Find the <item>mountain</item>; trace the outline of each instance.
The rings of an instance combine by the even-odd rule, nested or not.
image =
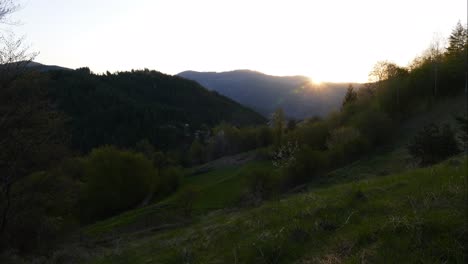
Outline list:
[[[139,140],[146,139],[152,144],[162,149],[169,149],[193,142],[193,135],[199,130],[206,130],[220,123],[225,122],[240,126],[266,123],[266,119],[259,114],[215,92],[209,91],[197,83],[180,77],[167,75],[159,72],[146,70],[142,71],[120,72],[113,74],[98,75],[94,74],[86,67],[71,71],[50,71],[43,74],[49,75],[47,86],[53,99],[61,110],[70,117],[70,121],[72,132],[72,143],[75,148],[84,152],[101,145],[115,145],[121,147],[133,147]]]
[[[237,70],[226,72],[207,72],[185,71],[177,75],[185,78],[196,81],[208,89],[216,91],[244,105],[250,107],[268,117],[278,108],[281,107],[288,118],[302,119],[313,116],[323,116],[334,110],[338,110],[346,92],[347,83],[325,83],[318,85],[311,83],[308,77],[302,76],[273,76],[250,70]]]
[[[32,61],[27,63],[27,67],[41,72],[55,71],[58,70],[66,70],[71,71],[72,69],[64,67],[53,65],[46,65],[36,62]]]

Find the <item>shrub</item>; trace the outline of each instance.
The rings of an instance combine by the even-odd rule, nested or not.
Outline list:
[[[375,145],[387,143],[391,135],[392,129],[392,122],[390,118],[384,113],[373,108],[366,109],[368,110],[363,110],[359,113],[354,116],[350,121],[362,134],[370,143]]]
[[[206,152],[203,146],[198,139],[195,139],[192,143],[188,151],[189,159],[192,165],[196,165],[201,164],[206,160],[205,156],[205,152]]]
[[[307,182],[315,178],[319,177],[322,172],[328,167],[328,160],[324,152],[313,150],[309,147],[305,147],[298,151],[293,162],[283,170],[285,181],[284,187],[288,188],[296,186]]]
[[[257,170],[250,171],[247,176],[248,184],[248,190],[246,200],[247,198],[247,203],[254,204],[258,204],[264,200],[269,199],[273,197],[278,194],[281,188],[282,181],[279,175],[270,170],[262,169],[255,169]]]
[[[460,116],[456,117],[456,120],[460,130],[458,138],[462,144],[464,151],[467,151],[468,149],[468,117],[467,117]]]
[[[331,134],[327,141],[327,145],[329,152],[330,159],[333,163],[335,167],[345,164],[347,162],[355,159],[369,148],[369,141],[361,135],[361,133],[356,128],[352,127],[341,127],[334,130]]]
[[[276,167],[280,168],[288,166],[293,162],[294,162],[296,153],[298,149],[298,146],[297,142],[291,142],[289,141],[279,146],[273,154],[272,161],[273,165]]]
[[[65,161],[57,168],[44,172],[33,173],[17,182],[12,190],[12,195],[8,227],[3,235],[0,239],[0,248],[5,247],[11,248],[17,250],[21,253],[27,252],[44,253],[53,247],[61,235],[77,227],[77,221],[74,215],[74,209],[76,205],[78,193],[78,181],[73,177],[78,176],[79,171],[73,167],[79,167],[79,160],[74,159]]]
[[[433,164],[438,162],[458,153],[460,151],[457,144],[454,133],[449,125],[445,125],[441,128],[434,124],[430,124],[421,129],[408,145],[409,153],[420,162],[422,166]]]
[[[314,120],[299,126],[293,131],[287,135],[287,140],[285,141],[297,142],[301,145],[306,145],[311,148],[315,150],[322,150],[326,149],[326,144],[325,146],[326,139],[329,133],[329,126],[326,121]]]
[[[187,186],[180,191],[176,200],[176,204],[179,209],[181,209],[182,215],[185,217],[189,218],[192,216],[194,209],[194,205],[199,195],[199,189],[193,186]]]
[[[361,135],[359,131],[353,127],[339,127],[331,132],[329,137],[327,140],[326,144],[328,149],[331,149],[343,146],[352,142],[358,139]]]
[[[157,173],[151,162],[141,154],[119,150],[113,147],[106,146],[93,150],[89,156],[85,159],[84,180],[85,184],[81,194],[80,205],[81,217],[83,221],[87,222],[107,217],[132,207],[143,201],[155,188],[155,182]]]
[[[179,187],[180,186],[183,175],[183,170],[178,167],[167,167],[169,168],[165,168],[160,172],[158,185],[157,190],[157,199],[159,196],[159,198],[167,196],[176,191]]]

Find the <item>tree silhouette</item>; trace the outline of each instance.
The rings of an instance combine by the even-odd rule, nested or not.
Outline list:
[[[2,35],[0,39],[0,163],[0,236],[5,232],[11,209],[11,198],[12,186],[21,178],[38,169],[43,168],[64,154],[63,142],[67,139],[63,136],[64,118],[62,114],[54,110],[53,106],[47,98],[45,87],[47,81],[46,77],[27,71],[27,64],[32,61],[36,54],[28,52],[28,49],[23,47],[23,39],[16,39],[12,36],[6,37]],[[9,15],[19,7],[12,1],[0,1],[0,23],[4,23]]]
[[[344,99],[342,103],[342,107],[357,100],[357,93],[358,92],[354,91],[354,88],[352,84],[349,84],[347,91],[347,92]]]

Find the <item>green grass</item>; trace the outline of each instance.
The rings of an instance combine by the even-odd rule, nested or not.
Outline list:
[[[193,188],[198,191],[194,200],[193,209],[200,213],[203,213],[210,210],[235,206],[242,196],[248,182],[245,176],[247,171],[262,168],[266,169],[271,168],[271,162],[267,161],[253,161],[240,166],[227,166],[201,174],[188,176],[184,179],[180,190],[166,199],[158,203],[141,208],[129,211],[111,218],[96,223],[85,228],[82,232],[89,237],[96,239],[122,232],[131,232],[151,226],[170,224],[183,221],[180,216],[179,212],[173,209],[182,193],[188,188]],[[191,170],[186,173],[190,174]]]
[[[467,160],[465,155],[428,168],[415,169],[400,173],[318,188],[309,192],[291,196],[286,199],[268,202],[260,207],[230,212],[218,211],[202,217],[199,221],[189,226],[173,230],[164,231],[142,238],[129,240],[118,250],[110,248],[101,253],[101,257],[90,261],[94,263],[359,263],[363,262],[374,263],[464,263],[467,257],[463,255],[467,235],[466,218],[466,188]]]
[[[398,148],[392,151],[377,153],[363,158],[342,168],[337,169],[329,173],[326,178],[322,181],[335,184],[347,181],[354,181],[392,174],[402,172],[415,166],[413,160],[405,148]]]
[[[194,206],[197,209],[202,209],[224,208],[232,206],[238,201],[246,188],[249,180],[246,178],[247,172],[258,169],[271,169],[272,166],[270,161],[253,161],[241,166],[231,166],[217,170],[212,171],[205,174],[188,177],[181,189],[182,193],[186,185],[196,189],[198,193]],[[178,193],[170,198],[172,199],[177,199]]]

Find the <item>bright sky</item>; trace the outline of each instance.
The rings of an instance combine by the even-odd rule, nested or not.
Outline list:
[[[209,71],[222,71],[238,69],[251,69],[274,75],[306,75],[318,81],[351,82],[365,82],[374,64],[380,60],[389,60],[404,66],[427,47],[436,33],[446,38],[459,20],[466,24],[467,10],[467,0],[303,0],[264,0],[61,0],[20,0],[23,8],[13,16],[23,24],[12,29],[26,38],[33,50],[41,52],[36,61],[73,68],[88,66],[93,72],[118,71],[147,68],[173,74],[186,70]]]

